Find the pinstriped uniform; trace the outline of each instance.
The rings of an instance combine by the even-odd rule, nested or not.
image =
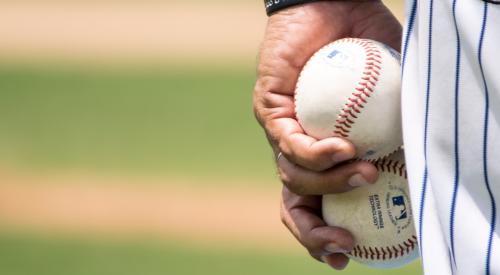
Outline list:
[[[479,0],[407,0],[407,20],[403,40],[403,89],[402,94],[403,126],[407,165],[416,227],[425,274],[467,274],[500,274],[500,247],[498,210],[500,202],[500,6]]]

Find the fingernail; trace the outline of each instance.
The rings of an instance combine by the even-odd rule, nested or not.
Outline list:
[[[330,253],[347,253],[347,251],[339,246],[337,243],[333,242],[328,244],[324,247],[324,250]]]
[[[360,174],[354,174],[348,181],[348,183],[350,186],[357,187],[368,185],[370,183]]]

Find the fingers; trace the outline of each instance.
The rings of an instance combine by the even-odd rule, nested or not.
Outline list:
[[[351,251],[354,245],[354,240],[351,234],[347,231],[341,228],[328,226],[320,217],[321,201],[321,196],[299,196],[291,192],[286,188],[283,189],[282,219],[283,223],[287,226],[300,243],[304,246],[313,257],[328,264],[335,269],[342,269],[348,264],[348,258],[342,254]]]
[[[322,171],[332,167],[338,163],[352,158],[355,154],[355,146],[347,140],[339,137],[335,137],[318,140],[305,134],[299,123],[295,118],[293,98],[289,96],[272,93],[268,93],[266,96],[254,97],[255,113],[259,121],[266,131],[267,136],[272,146],[275,150],[281,152],[291,161],[301,166],[314,171]]]
[[[289,96],[269,93],[265,96],[254,96],[254,111],[257,119],[264,129],[271,145],[276,152],[281,152],[291,161],[305,168],[315,171],[322,171],[332,167],[338,163],[345,161],[354,157],[355,153],[355,148],[353,144],[347,140],[339,137],[334,137],[318,140],[305,134],[295,117],[293,98]]]
[[[290,228],[295,237],[305,246],[312,255],[319,257],[333,253],[346,253],[352,250],[354,243],[353,238],[349,232],[341,228],[328,226],[320,217],[321,207],[321,196],[299,196],[290,191],[286,188],[283,188],[283,198],[282,219],[285,225]]]
[[[339,137],[334,137],[318,140],[305,134],[297,121],[291,118],[280,118],[272,121],[267,125],[267,129],[269,129],[272,137],[276,142],[279,149],[287,159],[296,164],[313,171],[323,171],[334,166],[339,163],[353,158],[355,154],[355,148],[353,144],[347,140]]]
[[[278,169],[280,177],[285,186],[296,194],[303,195],[316,195],[345,192],[357,187],[375,183],[378,178],[378,172],[375,166],[369,162],[359,161],[343,164],[322,172],[311,171],[293,163],[284,156],[278,159]]]
[[[258,77],[254,89],[254,113],[257,119],[266,132],[271,144],[275,150],[282,152],[289,160],[314,171],[320,171],[330,168],[340,161],[354,157],[354,146],[349,142],[336,138],[319,141],[305,134],[295,117],[294,93],[297,79],[304,64],[314,52],[329,42],[342,36],[344,29],[340,28],[335,32],[331,25],[324,24],[316,25],[309,18],[315,13],[318,17],[319,22],[325,23],[326,18],[337,21],[344,12],[343,8],[338,7],[339,16],[331,17],[332,13],[326,13],[325,4],[318,3],[309,6],[307,10],[312,13],[308,16],[298,15],[272,17],[266,30],[266,36],[261,46],[258,70]],[[291,24],[287,24],[283,21],[291,20]],[[346,24],[335,24],[335,26],[342,26]],[[299,24],[298,19],[305,20]]]

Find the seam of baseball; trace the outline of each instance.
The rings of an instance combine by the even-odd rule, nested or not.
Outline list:
[[[396,245],[383,247],[371,246],[362,246],[358,245],[354,247],[352,251],[347,254],[358,258],[362,258],[372,260],[388,260],[398,258],[407,255],[414,250],[417,244],[417,238],[413,234],[410,238]],[[382,158],[374,161],[370,161],[376,168],[382,172],[386,172],[393,173],[402,177],[407,178],[406,166],[404,162],[400,162],[396,160],[391,160],[386,158]]]
[[[396,160],[392,160],[387,158],[381,158],[371,161],[370,159],[369,162],[373,164],[376,168],[382,172],[391,172],[404,178],[407,179],[407,174],[406,167],[404,162],[400,162]]]
[[[415,248],[417,244],[417,238],[414,234],[411,237],[399,244],[390,246],[383,247],[365,246],[355,246],[352,251],[347,254],[358,258],[362,258],[372,260],[386,260],[395,259],[410,254]]]
[[[368,101],[368,98],[375,92],[374,89],[378,81],[380,74],[382,60],[381,53],[376,44],[371,41],[363,39],[347,38],[342,39],[337,42],[350,42],[361,46],[365,52],[365,67],[360,80],[351,95],[348,99],[346,104],[342,107],[336,120],[334,133],[345,138],[349,137],[352,126],[363,108]]]

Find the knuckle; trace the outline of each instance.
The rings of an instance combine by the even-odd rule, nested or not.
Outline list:
[[[288,142],[286,141],[286,137],[275,141],[277,142],[279,148],[283,155],[285,157],[289,160],[291,160],[295,159],[294,153],[293,152],[288,145]]]
[[[269,95],[276,91],[280,90],[280,86],[282,85],[281,80],[279,77],[266,73],[266,70],[271,70],[268,68],[264,69],[261,69],[259,72],[260,75],[256,83],[255,88],[256,93],[262,95],[264,103],[266,103],[266,100],[269,100],[269,97],[265,98],[265,95]]]
[[[310,191],[310,186],[311,184],[300,179],[302,177],[296,176],[297,172],[295,170],[293,166],[289,171],[287,171],[281,170],[280,177],[280,178],[282,182],[287,188],[290,192],[296,195],[303,196],[305,195],[309,195]]]
[[[276,108],[281,105],[277,101],[276,96],[272,93],[278,88],[277,84],[269,80],[263,80],[259,79],[256,83],[254,88],[253,99],[253,111],[255,116],[261,125],[264,125],[266,120],[269,120],[275,117],[280,115],[280,108]]]
[[[262,94],[254,93],[253,100],[253,112],[256,119],[259,123],[261,126],[265,127],[265,122],[269,116],[266,111],[265,103],[263,103],[263,98]]]
[[[306,184],[299,180],[294,176],[294,172],[290,171],[285,171],[281,169],[279,174],[281,182],[293,193],[299,195],[307,195],[308,191],[306,185]]]
[[[288,173],[282,170],[284,169],[278,169],[280,170],[279,175],[281,181],[285,186],[291,190],[292,190],[291,187],[294,186],[294,182],[292,178],[289,173]]]
[[[259,97],[256,91],[253,96],[253,112],[257,120],[260,122],[263,120],[261,120],[260,109],[260,102]]]

